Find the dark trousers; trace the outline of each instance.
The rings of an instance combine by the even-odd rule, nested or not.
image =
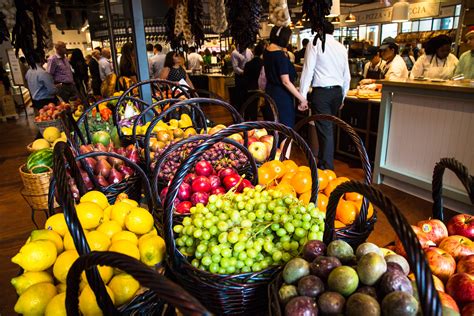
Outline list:
[[[74,83],[63,83],[57,87],[57,95],[65,102],[69,102],[70,99],[74,97],[78,97],[80,95],[79,94]]]
[[[312,108],[316,114],[323,114],[336,115],[339,108],[343,102],[342,88],[338,86],[334,87],[328,88],[313,88],[312,97],[311,95]],[[335,150],[334,142],[333,123],[326,121],[316,121],[316,126],[319,144],[318,159],[318,164],[321,169],[329,169],[334,170],[334,148]]]
[[[247,95],[247,91],[244,76],[235,74],[235,91],[234,102],[233,106],[237,109],[236,110],[240,112],[241,107],[244,102]]]

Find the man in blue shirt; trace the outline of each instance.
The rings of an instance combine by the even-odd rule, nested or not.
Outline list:
[[[35,67],[30,67],[25,76],[28,83],[28,86],[32,100],[33,106],[35,110],[39,110],[45,105],[51,102],[56,104],[56,95],[57,90],[52,77],[50,73],[46,72],[42,67],[43,62],[39,54],[35,54]]]

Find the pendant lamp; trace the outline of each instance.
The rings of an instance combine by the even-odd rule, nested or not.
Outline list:
[[[345,22],[348,23],[352,23],[356,22],[356,18],[355,15],[352,14],[352,13],[348,13],[350,14],[345,18]]]
[[[399,1],[393,5],[392,12],[392,16],[391,21],[394,22],[405,22],[409,20],[409,3],[404,1],[405,0],[401,0]]]
[[[302,21],[300,18],[300,21],[299,19],[295,25],[295,28],[298,29],[304,28],[304,26]]]
[[[334,25],[338,25],[340,24],[340,20],[339,17],[335,16],[337,17],[334,17],[331,21],[332,24]]]
[[[335,17],[340,15],[340,0],[333,0],[329,15],[325,16],[328,17]]]

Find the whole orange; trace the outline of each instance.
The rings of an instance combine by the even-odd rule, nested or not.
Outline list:
[[[289,173],[289,172],[296,173],[298,170],[298,165],[292,160],[287,160],[283,161],[283,165],[284,164],[286,168],[286,172]]]
[[[364,197],[360,194],[355,192],[347,192],[349,193],[345,193],[345,199],[349,201],[361,201],[363,198]]]
[[[301,166],[297,169],[299,170],[297,171],[306,172],[310,174],[311,174],[311,169],[307,166]]]
[[[328,201],[328,197],[325,195],[321,193],[318,193],[317,202],[317,206],[321,212],[326,212]]]
[[[325,169],[324,171],[326,174],[328,178],[328,180],[329,182],[337,178],[337,177],[334,171],[333,171],[329,169]]]
[[[355,220],[357,215],[357,210],[355,204],[352,203],[341,199],[338,204],[336,212],[336,219],[342,222],[343,224],[348,225],[352,224]]]
[[[259,185],[264,185],[266,186],[270,184],[275,180],[276,176],[273,170],[264,167],[260,167],[258,170]]]
[[[292,178],[296,173],[297,172],[286,172],[284,176],[280,179],[280,183],[290,183],[290,182]]]
[[[369,202],[367,213],[367,219],[369,219],[373,216],[374,210],[372,203]],[[356,206],[357,212],[357,216],[359,215],[362,204],[362,200],[358,200],[360,201],[350,201]]]
[[[306,172],[299,171],[291,178],[290,183],[298,194],[301,194],[311,189],[312,183],[311,174]]]
[[[346,226],[345,224],[338,220],[335,220],[334,224],[334,228],[342,228]]]
[[[277,179],[282,178],[287,171],[287,170],[285,166],[282,161],[277,160],[273,160],[263,164],[268,168],[273,171]]]
[[[296,194],[294,188],[288,183],[279,183],[279,184],[273,187],[273,189],[277,190],[283,193],[284,194],[288,194],[293,196],[296,197]]]
[[[318,177],[319,191],[321,191],[325,189],[329,183],[327,174],[322,170],[320,169],[318,169]]]
[[[310,202],[311,196],[311,190],[303,193],[299,196],[299,200],[303,202],[304,204],[308,204]]]

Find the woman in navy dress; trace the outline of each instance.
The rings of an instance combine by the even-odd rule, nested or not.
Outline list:
[[[276,26],[272,28],[270,35],[270,44],[266,49],[264,53],[264,64],[266,80],[266,93],[272,97],[276,104],[279,114],[279,121],[285,125],[293,128],[295,124],[296,109],[295,111],[294,97],[298,99],[300,104],[298,109],[302,111],[306,110],[308,106],[306,98],[302,96],[293,84],[296,77],[296,71],[285,53],[284,48],[287,47],[291,34],[291,29],[288,27],[278,27]],[[264,109],[265,118],[272,116],[268,114],[269,109]]]

